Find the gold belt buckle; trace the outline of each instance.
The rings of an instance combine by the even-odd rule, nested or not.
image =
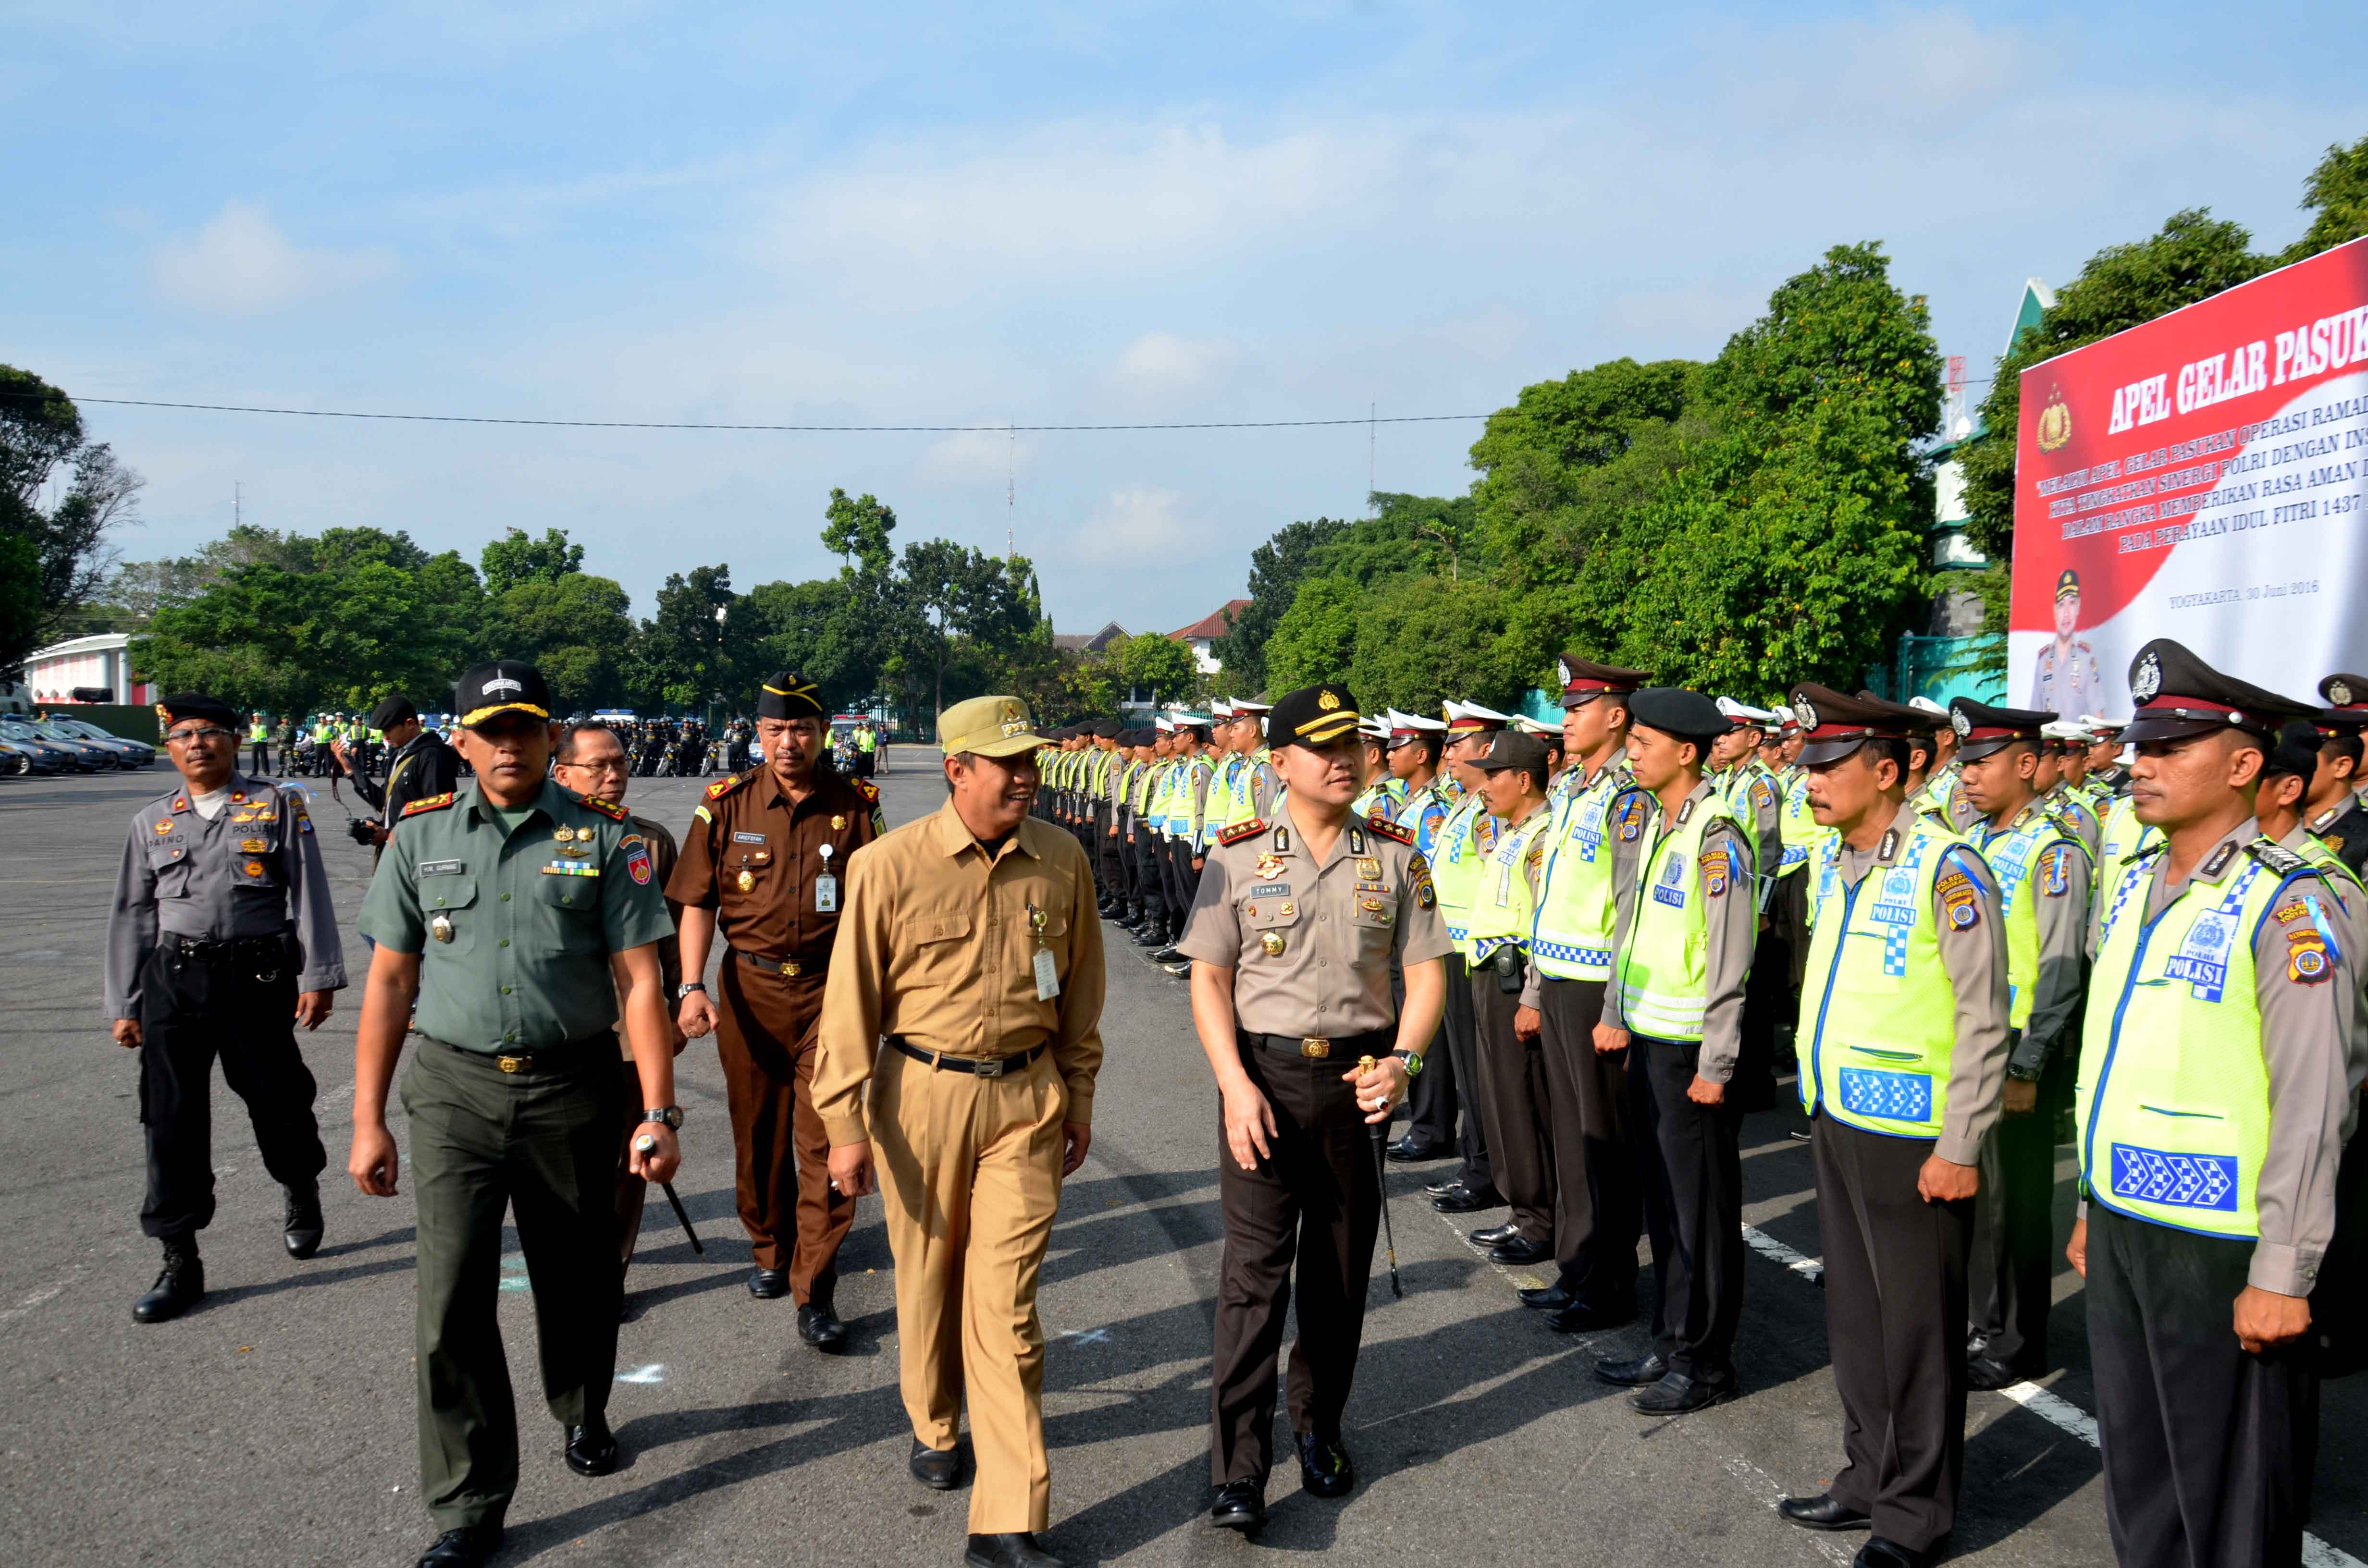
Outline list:
[[[496,1057],[497,1069],[504,1074],[515,1074],[524,1070],[527,1064],[527,1058],[511,1055],[501,1055]]]
[[[797,960],[782,960],[780,967],[780,973],[785,977],[795,978],[802,974],[802,967]]]
[[[1303,1038],[1299,1044],[1302,1057],[1309,1059],[1323,1059],[1328,1057],[1332,1045],[1328,1040],[1316,1038]]]

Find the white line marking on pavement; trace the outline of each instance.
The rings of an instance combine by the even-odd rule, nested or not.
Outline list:
[[[661,1364],[648,1364],[618,1372],[614,1381],[619,1383],[643,1385],[662,1384],[665,1381],[665,1366]]]
[[[1105,1344],[1112,1342],[1110,1332],[1106,1327],[1088,1330],[1062,1330],[1059,1338],[1072,1340],[1082,1345]]]
[[[2092,1447],[2100,1445],[2096,1418],[2040,1384],[2025,1381],[1996,1392]],[[1822,1260],[1810,1258],[1748,1224],[1741,1228],[1750,1247],[1807,1278],[1822,1277]],[[2301,1561],[2309,1568],[2368,1568],[2361,1560],[2311,1534],[2305,1533]]]

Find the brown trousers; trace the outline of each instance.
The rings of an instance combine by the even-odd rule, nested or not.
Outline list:
[[[1036,1310],[1037,1281],[1060,1197],[1067,1092],[1046,1051],[1022,1070],[994,1078],[936,1068],[883,1043],[877,1059],[869,1116],[895,1277],[902,1397],[916,1439],[940,1452],[955,1447],[966,1395],[976,1463],[967,1528],[976,1534],[1045,1530],[1049,1522],[1049,1468],[1042,1416],[1043,1341]]]
[[[813,1104],[811,1088],[825,980],[820,965],[795,978],[757,971],[728,952],[722,966],[716,1035],[734,1135],[738,1211],[758,1268],[788,1270],[794,1302],[833,1304],[837,1278],[836,1257],[855,1215],[856,1204],[829,1187],[827,1135]]]
[[[1503,992],[1494,968],[1473,970],[1469,983],[1476,1021],[1478,1084],[1488,1155],[1496,1186],[1507,1201],[1520,1239],[1549,1248],[1554,1243],[1555,1172],[1551,1128],[1548,1123],[1549,1092],[1541,1045],[1520,1040],[1513,1028],[1519,995]]]
[[[1251,1172],[1242,1171],[1219,1131],[1220,1203],[1226,1235],[1213,1333],[1211,1483],[1267,1477],[1271,1469],[1277,1365],[1296,1274],[1298,1334],[1287,1375],[1292,1428],[1337,1440],[1358,1360],[1382,1197],[1375,1146],[1340,1059],[1296,1060],[1243,1042],[1242,1064],[1270,1107],[1277,1128],[1269,1156]]]

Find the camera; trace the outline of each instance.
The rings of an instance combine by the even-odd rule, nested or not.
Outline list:
[[[367,819],[356,817],[348,819],[347,830],[349,835],[355,842],[366,846],[374,846],[376,842],[373,830],[375,824]]]

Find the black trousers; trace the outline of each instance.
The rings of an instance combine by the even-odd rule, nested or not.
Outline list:
[[[1741,1237],[1739,1136],[1742,1112],[1730,1102],[1713,1107],[1691,1102],[1685,1092],[1696,1075],[1701,1045],[1633,1037],[1629,1053],[1630,1122],[1637,1142],[1640,1185],[1658,1294],[1654,1321],[1656,1346],[1673,1370],[1714,1382],[1733,1378],[1732,1349],[1740,1316],[1745,1247]]]
[[[268,775],[269,770],[269,743],[265,741],[252,741],[249,745],[250,756],[249,772],[258,776]]]
[[[561,1065],[503,1074],[494,1061],[421,1038],[402,1083],[417,1226],[415,1345],[418,1444],[425,1501],[438,1529],[502,1520],[516,1488],[518,1464],[516,1409],[497,1318],[505,1212],[511,1212],[535,1306],[540,1367],[548,1411],[564,1426],[603,1415],[612,1386],[622,1283],[616,1212],[616,1141],[623,1090],[613,1036],[605,1032],[549,1054]]]
[[[1215,1486],[1238,1479],[1265,1479],[1271,1468],[1277,1363],[1296,1275],[1298,1326],[1287,1379],[1292,1428],[1337,1439],[1358,1359],[1382,1196],[1374,1145],[1339,1059],[1291,1059],[1244,1042],[1243,1064],[1271,1107],[1278,1132],[1255,1171],[1243,1172],[1219,1130],[1220,1202],[1225,1234],[1213,1335],[1211,1476]]]
[[[1537,1041],[1521,1041],[1513,1028],[1519,995],[1503,992],[1496,971],[1484,968],[1471,973],[1468,988],[1477,1022],[1477,1061],[1481,1106],[1496,1186],[1512,1210],[1510,1219],[1521,1239],[1545,1247],[1554,1243],[1555,1174],[1543,1051]]]
[[[1164,917],[1167,911],[1166,882],[1159,864],[1160,846],[1156,836],[1148,827],[1138,824],[1132,830],[1129,846],[1129,858],[1133,873],[1129,894],[1130,901],[1140,904],[1156,918]]]
[[[1918,1173],[1935,1147],[1931,1140],[1890,1137],[1861,1131],[1820,1113],[1814,1124],[1814,1155],[1824,1259],[1829,1353],[1844,1415],[1844,1467],[1827,1490],[1838,1501],[1872,1517],[1873,1533],[1920,1552],[1928,1551],[1952,1528],[1963,1470],[1966,1391],[1964,1341],[1973,1202],[1927,1203],[1917,1192]]]
[[[1456,1140],[1456,1121],[1459,1097],[1451,1057],[1446,1049],[1444,1016],[1425,1051],[1425,1071],[1413,1080],[1406,1103],[1406,1134],[1418,1144],[1442,1150]],[[1392,980],[1394,1006],[1403,1009],[1404,991],[1402,972],[1394,966]],[[1461,988],[1460,960],[1451,956],[1447,960],[1450,988]]]
[[[1573,1296],[1607,1308],[1634,1300],[1642,1216],[1625,1097],[1630,1050],[1605,1056],[1595,1050],[1593,1037],[1606,990],[1604,983],[1546,978],[1541,985],[1542,1059],[1549,1098],[1554,1187],[1554,1242],[1560,1286]]]
[[[1446,994],[1441,1024],[1447,1053],[1446,1060],[1463,1119],[1457,1139],[1461,1160],[1459,1177],[1466,1187],[1476,1193],[1493,1188],[1494,1181],[1479,1086],[1477,1028],[1466,959],[1460,951],[1446,956]],[[1435,1069],[1440,1063],[1431,1061],[1426,1063]]]
[[[215,1210],[211,1146],[211,1076],[218,1057],[227,1084],[244,1100],[266,1169],[282,1186],[313,1183],[326,1164],[313,1108],[317,1088],[295,1042],[292,1022],[301,955],[288,943],[279,973],[258,980],[255,963],[198,962],[161,948],[151,953],[142,972],[140,1112],[147,1148],[147,1188],[141,1217],[142,1233],[159,1240],[186,1241],[209,1223]]]
[[[2035,1109],[2022,1115],[2001,1116],[1981,1153],[1969,1277],[1971,1334],[1987,1340],[1986,1355],[2031,1377],[2047,1369],[2047,1328],[2058,1252],[2053,1233],[2056,1116],[2072,1093],[2078,1049],[2053,1052],[2041,1079]]]
[[[1728,1095],[1746,1113],[1765,1110],[1776,1104],[1774,1074],[1778,1025],[1798,1016],[1791,980],[1791,943],[1782,931],[1783,922],[1771,916],[1770,926],[1758,934],[1751,968],[1748,975],[1739,1022],[1739,1055],[1728,1086]]]
[[[1095,858],[1101,869],[1103,890],[1110,898],[1132,898],[1131,873],[1121,837],[1113,835],[1119,819],[1117,808],[1105,802],[1094,813],[1092,832],[1094,835]]]
[[[1167,892],[1171,913],[1179,923],[1194,903],[1201,872],[1193,869],[1194,847],[1190,842],[1178,839],[1162,840]]]
[[[2248,1281],[2252,1242],[2201,1235],[2125,1218],[2093,1201],[2089,1207],[2086,1301],[2110,1535],[2121,1563],[2201,1568],[2297,1564],[2316,1453],[2319,1377],[2306,1343],[2258,1356],[2244,1351],[2232,1330],[2232,1304]]]

